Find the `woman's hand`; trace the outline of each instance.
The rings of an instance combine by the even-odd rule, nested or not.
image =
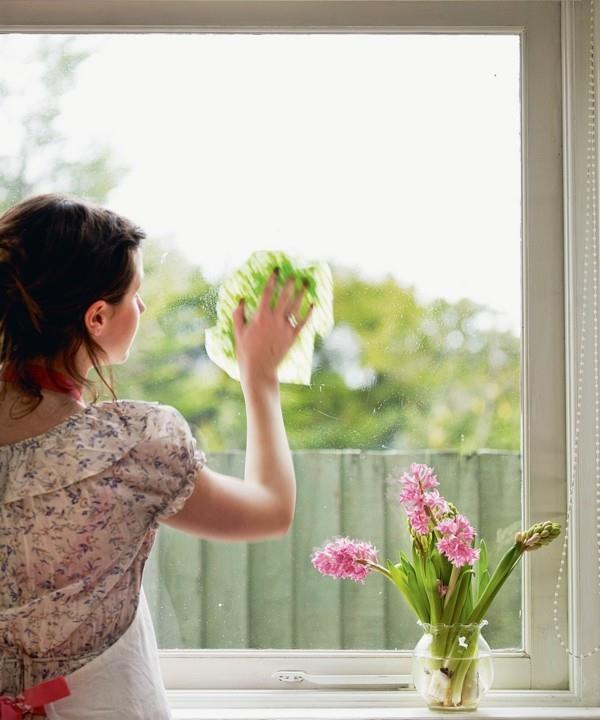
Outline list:
[[[240,369],[240,375],[242,383],[256,379],[262,379],[277,382],[277,368],[297,338],[311,314],[314,306],[310,307],[304,319],[299,319],[298,314],[305,292],[305,286],[295,295],[294,278],[290,277],[284,285],[275,308],[271,310],[271,303],[278,276],[274,270],[267,282],[256,313],[252,321],[248,323],[244,317],[244,302],[242,298],[232,316],[236,355]],[[293,327],[288,318],[291,313],[297,319],[297,325]]]

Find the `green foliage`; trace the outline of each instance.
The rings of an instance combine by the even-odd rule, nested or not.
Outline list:
[[[471,583],[474,572],[465,565],[461,570],[453,592],[449,592],[445,599],[441,622],[448,625],[464,622],[465,610],[465,600],[469,593]]]
[[[498,564],[484,590],[480,595],[477,603],[469,616],[468,623],[479,623],[484,617],[493,600],[516,566],[521,557],[523,550],[515,543],[507,550]]]
[[[335,329],[326,339],[316,338],[311,386],[282,384],[281,395],[285,424],[291,448],[430,449],[452,449],[468,454],[484,448],[520,451],[520,341],[510,333],[478,329],[477,316],[486,309],[466,298],[454,303],[441,299],[420,304],[413,287],[401,287],[390,275],[379,281],[368,281],[351,269],[333,265]],[[245,407],[239,385],[209,361],[204,348],[205,330],[216,323],[215,305],[219,286],[207,282],[200,267],[193,267],[177,251],[167,247],[164,240],[150,238],[144,243],[145,283],[141,293],[147,306],[130,358],[125,365],[113,368],[120,397],[155,400],[176,406],[192,425],[202,448],[210,452],[246,447]],[[0,210],[31,194],[53,190],[71,192],[102,203],[122,178],[126,170],[114,163],[106,147],[94,147],[88,156],[69,161],[68,142],[57,126],[62,96],[73,87],[75,72],[87,55],[74,49],[72,39],[41,38],[31,62],[40,68],[35,106],[24,103],[25,89],[19,79],[0,75],[0,99],[6,109],[4,119],[23,129],[22,140],[9,157],[0,158]]]
[[[374,381],[361,387],[348,386],[348,356],[334,344],[317,338],[311,386],[282,384],[281,393],[285,424],[292,449],[306,448],[419,449],[461,449],[466,452],[492,445],[493,439],[513,450],[519,450],[518,376],[518,352],[513,352],[513,370],[495,376],[486,357],[501,340],[510,348],[510,338],[493,333],[470,334],[484,345],[470,357],[465,353],[439,352],[440,341],[420,336],[419,345],[411,352],[401,349],[411,335],[410,329],[429,316],[427,308],[417,306],[411,293],[394,284],[360,281],[337,268],[334,272],[334,315],[338,327],[349,327],[360,351],[356,359],[356,368],[369,367]],[[239,384],[209,362],[204,349],[204,331],[215,323],[215,305],[218,289],[205,280],[200,269],[192,267],[175,249],[168,252],[156,242],[147,241],[145,251],[146,281],[141,293],[147,306],[129,362],[115,369],[121,396],[156,400],[177,406],[197,431],[202,446],[211,451],[245,447],[245,409]],[[402,323],[394,314],[395,302],[400,297],[413,314],[404,325],[408,311],[401,313]],[[507,428],[500,417],[506,404],[514,410],[514,422]],[[398,336],[393,342],[397,356],[391,358],[391,326]],[[468,301],[460,301],[465,314],[468,306],[475,315],[475,306]],[[382,312],[387,307],[385,317],[369,316],[367,311]],[[447,412],[442,418],[435,409],[445,404]],[[364,298],[365,307],[355,301],[357,296]],[[443,433],[436,442],[433,431]],[[381,308],[376,298],[385,299]],[[504,391],[496,391],[502,381]]]
[[[407,578],[407,582],[409,593],[415,604],[419,609],[418,617],[424,622],[429,622],[430,616],[429,607],[429,603],[426,591],[423,585],[420,581],[414,568],[407,558],[403,559],[403,568]]]
[[[476,568],[476,575],[473,581],[472,590],[472,604],[475,606],[486,589],[489,582],[490,576],[488,568],[488,558],[487,545],[482,537],[476,546],[480,551],[479,558],[475,566]]]
[[[454,594],[455,596],[455,604],[451,619],[448,624],[466,623],[467,614],[467,600],[470,596],[470,588],[472,579],[474,574],[473,570],[469,569],[464,566],[460,579]]]
[[[67,192],[101,203],[127,172],[127,168],[114,162],[109,149],[105,146],[95,147],[73,160],[68,159],[69,141],[57,125],[63,96],[74,86],[76,70],[89,55],[74,49],[75,39],[71,37],[60,41],[50,36],[40,36],[36,41],[27,66],[40,68],[33,86],[25,82],[17,75],[2,75],[2,67],[10,67],[10,63],[2,61],[4,55],[10,53],[12,47],[4,43],[0,50],[0,103],[3,109],[3,122],[21,135],[20,141],[12,146],[10,155],[0,157],[0,212],[29,196],[45,192]],[[33,95],[37,99],[33,105],[28,98]]]
[[[415,587],[414,578],[414,571],[409,563],[410,570],[412,571],[412,582],[405,568],[400,569],[388,560],[386,562],[387,568],[391,575],[393,581],[397,586],[406,602],[412,610],[422,622],[427,622],[429,614],[426,605],[426,600],[423,599],[420,592],[420,588]]]

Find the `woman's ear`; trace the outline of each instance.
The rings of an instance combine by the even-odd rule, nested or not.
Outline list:
[[[106,327],[109,309],[108,305],[103,299],[90,305],[84,316],[84,323],[88,331],[92,336],[97,337],[101,335]]]

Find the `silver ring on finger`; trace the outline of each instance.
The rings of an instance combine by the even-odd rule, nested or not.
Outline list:
[[[298,324],[298,320],[297,319],[293,313],[289,313],[286,318],[293,328],[296,328]]]

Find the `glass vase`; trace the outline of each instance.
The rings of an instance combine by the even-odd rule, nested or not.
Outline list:
[[[493,681],[493,662],[491,649],[481,634],[481,629],[488,624],[485,620],[477,624],[458,624],[452,625],[419,623],[425,632],[413,650],[412,671],[415,687],[431,709],[455,711],[475,710],[484,694],[490,689]]]

